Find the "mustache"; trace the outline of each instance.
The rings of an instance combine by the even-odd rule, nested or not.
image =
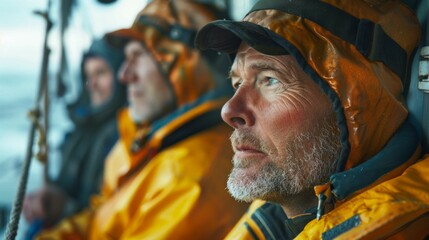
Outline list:
[[[254,135],[254,134],[247,130],[239,130],[235,129],[231,135],[230,138],[231,143],[235,151],[235,146],[240,145],[250,146],[261,151],[263,151],[266,149],[263,144],[261,140]]]

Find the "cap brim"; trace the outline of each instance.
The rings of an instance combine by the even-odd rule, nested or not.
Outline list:
[[[120,29],[112,32],[105,35],[106,41],[110,44],[116,47],[122,47],[131,40],[137,40],[141,41],[143,40],[141,35],[142,34],[137,31],[131,28],[123,28],[125,29]]]
[[[202,29],[198,31],[195,41],[195,45],[202,50],[212,50],[229,54],[236,53],[238,48],[242,41],[246,42],[250,46],[260,52],[269,55],[283,55],[288,54],[287,50],[279,45],[273,38],[276,34],[268,29],[256,24],[250,22],[242,21],[218,20],[205,25]]]

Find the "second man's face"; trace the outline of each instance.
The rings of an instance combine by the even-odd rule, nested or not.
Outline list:
[[[228,189],[235,198],[247,201],[251,201],[257,198],[274,201],[281,201],[289,196],[297,194],[327,180],[335,168],[334,164],[340,150],[339,133],[334,112],[329,99],[322,91],[302,70],[291,55],[273,56],[262,54],[243,43],[237,53],[231,72],[231,78],[232,84],[236,91],[234,95],[223,107],[222,114],[224,121],[233,127],[234,131],[231,137],[232,144],[235,154],[233,158],[233,169],[228,182]]]
[[[109,100],[113,94],[114,82],[114,76],[113,71],[110,66],[103,58],[99,57],[90,57],[85,60],[84,67],[84,71],[87,82],[87,87],[90,97],[92,107],[97,107],[103,104]]]
[[[151,122],[163,116],[168,110],[169,112],[174,104],[174,97],[169,85],[160,72],[156,62],[148,51],[144,48],[140,42],[136,41],[131,41],[126,45],[125,50],[126,59],[124,62],[120,72],[120,77],[121,81],[127,84],[127,91],[130,108],[133,117],[136,122]]]

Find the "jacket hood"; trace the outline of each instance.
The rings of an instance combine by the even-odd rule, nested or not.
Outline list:
[[[360,0],[350,1],[328,0],[323,1],[313,0],[296,0],[284,1],[260,0],[242,21],[216,21],[205,26],[197,35],[196,43],[199,48],[216,50],[234,55],[241,41],[245,41],[257,50],[266,54],[291,54],[307,74],[318,84],[331,100],[336,111],[342,139],[342,151],[338,172],[353,168],[371,159],[385,147],[406,120],[408,112],[404,103],[404,94],[408,85],[408,72],[410,60],[419,40],[420,29],[418,20],[414,14],[403,2],[396,0]]]
[[[94,40],[90,47],[83,55],[81,63],[81,91],[76,101],[73,103],[67,106],[69,115],[75,125],[89,124],[90,125],[97,125],[110,118],[115,118],[117,110],[126,105],[126,89],[124,85],[119,82],[118,73],[120,67],[124,59],[124,55],[122,49],[119,49],[108,44],[104,38],[102,39]],[[109,100],[97,107],[92,107],[90,101],[89,93],[85,87],[86,79],[84,72],[84,62],[90,57],[99,57],[104,59],[109,65],[112,68],[114,76],[114,82],[112,95]]]
[[[206,53],[194,48],[193,42],[197,30],[209,22],[219,18],[225,18],[225,14],[213,6],[186,0],[168,1],[170,0],[156,0],[149,3],[137,16],[131,27],[127,29],[123,29],[110,33],[108,37],[109,41],[119,44],[123,44],[130,39],[141,41],[158,64],[158,67],[174,93],[177,108],[192,102],[202,95],[225,83],[226,74],[230,64],[229,60],[223,56],[218,56],[212,53]],[[222,79],[221,82],[217,79]]]
[[[117,30],[107,35],[107,40],[115,45],[122,46],[131,40],[140,41],[157,63],[159,70],[175,95],[176,108],[161,118],[149,123],[136,124],[130,117],[128,111],[123,111],[119,118],[119,130],[121,137],[128,151],[129,163],[123,172],[124,176],[127,176],[146,164],[150,159],[164,149],[200,132],[222,123],[220,112],[223,104],[232,93],[232,88],[227,79],[227,74],[231,63],[227,56],[218,54],[211,51],[202,51],[194,47],[194,38],[198,29],[215,19],[225,19],[226,15],[223,11],[211,5],[188,0],[153,0],[138,15],[130,28]]]

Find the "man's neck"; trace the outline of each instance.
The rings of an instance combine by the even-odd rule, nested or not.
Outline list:
[[[302,214],[307,210],[317,205],[318,200],[317,199],[313,190],[311,189],[310,189],[293,196],[291,196],[280,203],[284,211],[288,217],[288,218],[292,218],[298,215]]]

